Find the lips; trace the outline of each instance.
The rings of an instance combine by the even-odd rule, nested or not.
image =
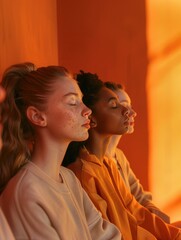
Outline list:
[[[82,126],[88,129],[90,128],[90,120],[87,120]]]
[[[129,122],[129,125],[133,126],[134,125],[134,121],[130,121],[132,122]]]

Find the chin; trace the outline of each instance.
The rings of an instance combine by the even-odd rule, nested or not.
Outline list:
[[[79,142],[87,140],[89,136],[88,132],[84,134],[79,137],[78,137],[73,141],[81,141]]]
[[[128,130],[127,126],[125,129],[123,129],[119,132],[114,133],[114,135],[120,135],[127,134]]]
[[[129,127],[127,133],[128,134],[132,134],[134,131],[134,127]]]

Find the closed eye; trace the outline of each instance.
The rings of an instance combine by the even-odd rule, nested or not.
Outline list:
[[[118,106],[118,101],[115,99],[111,99],[109,102],[109,106],[112,108],[117,108]]]

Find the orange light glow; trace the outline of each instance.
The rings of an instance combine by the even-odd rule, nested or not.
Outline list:
[[[148,47],[149,63],[147,83],[149,123],[149,138],[150,154],[149,158],[150,164],[150,185],[153,195],[155,203],[169,215],[171,216],[171,221],[180,220],[181,216],[181,109],[180,111],[181,103],[181,31],[180,27],[181,21],[180,8],[181,10],[181,0],[170,0],[166,1],[162,0],[147,0],[147,31]]]

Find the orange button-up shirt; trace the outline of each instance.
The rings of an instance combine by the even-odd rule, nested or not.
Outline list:
[[[145,239],[176,240],[181,240],[181,233],[180,229],[176,228],[171,225],[167,224],[160,218],[150,212],[136,201],[136,200],[127,188],[123,181],[117,168],[114,162],[106,157],[101,161],[94,155],[89,154],[87,150],[84,147],[80,152],[78,157],[76,161],[68,166],[76,175],[79,179],[82,185],[97,208],[102,214],[104,218],[115,224],[120,230],[123,236],[123,240],[133,240],[137,239],[141,240]]]

